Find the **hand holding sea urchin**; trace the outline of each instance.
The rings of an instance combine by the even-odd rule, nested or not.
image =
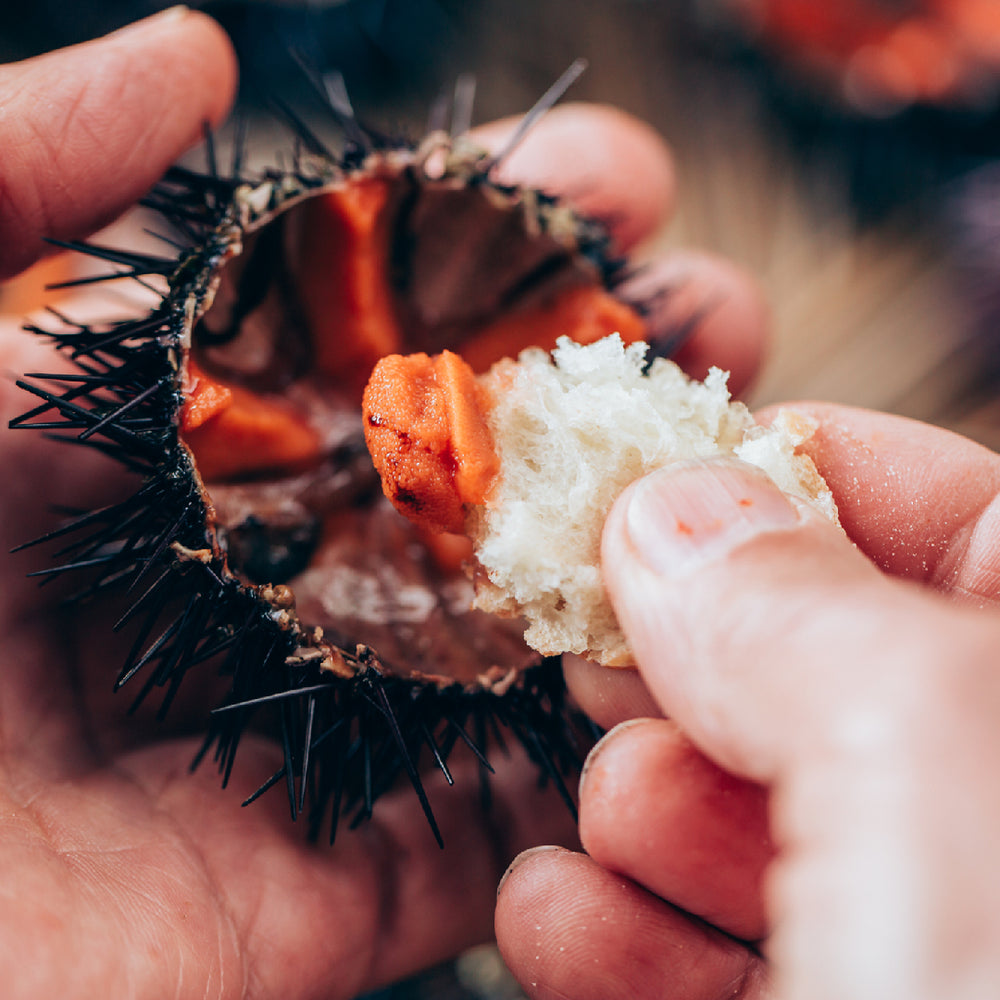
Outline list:
[[[796,450],[814,429],[808,419],[786,410],[768,427],[757,424],[744,404],[729,400],[725,374],[714,368],[703,383],[691,380],[672,362],[658,357],[647,363],[645,342],[626,344],[616,334],[585,346],[561,337],[553,353],[528,348],[516,361],[505,358],[476,381],[455,356],[421,368],[428,374],[416,379],[393,358],[384,359],[376,368],[365,395],[366,433],[388,496],[408,515],[444,529],[462,526],[474,543],[475,607],[506,617],[522,616],[526,621],[525,642],[546,656],[572,652],[614,667],[634,662],[600,580],[600,537],[606,515],[625,487],[647,473],[674,462],[729,454],[763,470],[782,490],[836,520],[835,501],[809,457]],[[429,432],[397,410],[403,399],[432,415]],[[455,485],[451,502],[442,502],[441,482],[451,479]],[[450,430],[439,434],[442,419]]]

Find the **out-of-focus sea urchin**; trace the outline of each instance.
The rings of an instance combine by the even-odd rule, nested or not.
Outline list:
[[[798,68],[807,80],[824,81],[857,111],[883,116],[917,104],[973,110],[995,104],[1000,63],[997,41],[1000,36],[1000,15],[992,0],[842,0],[836,4],[818,0],[722,0],[723,5],[734,9],[760,39],[762,45]]]
[[[52,340],[76,364],[76,374],[39,374],[18,383],[39,401],[10,426],[55,432],[69,442],[98,448],[141,477],[136,492],[116,504],[78,516],[37,541],[63,540],[59,562],[39,575],[87,574],[84,595],[125,591],[128,600],[116,628],[134,628],[136,641],[114,684],[137,684],[136,705],[158,688],[164,714],[187,673],[218,670],[229,682],[228,696],[214,711],[200,758],[213,755],[226,782],[243,733],[265,713],[284,748],[284,762],[251,799],[276,783],[285,785],[293,818],[304,813],[314,837],[329,816],[331,841],[341,817],[353,822],[369,815],[374,801],[405,772],[438,836],[419,772],[423,757],[449,777],[448,759],[464,743],[488,769],[487,747],[513,737],[570,801],[561,778],[579,759],[557,659],[540,659],[523,644],[517,627],[472,610],[454,544],[422,535],[386,503],[363,443],[359,393],[375,360],[389,351],[458,349],[478,368],[533,342],[551,343],[562,332],[591,340],[625,327],[642,334],[640,314],[613,293],[625,269],[608,255],[606,233],[552,196],[495,182],[498,158],[474,148],[462,137],[435,130],[416,146],[390,140],[358,124],[342,105],[332,108],[344,136],[336,156],[290,110],[284,114],[299,136],[294,165],[247,177],[239,141],[229,175],[219,171],[210,141],[208,171],[173,168],[146,201],[184,238],[176,257],[156,257],[83,244],[72,247],[117,265],[110,278],[166,279],[167,289],[147,316],[124,322],[29,329]],[[578,66],[525,119],[526,126],[561,94]]]

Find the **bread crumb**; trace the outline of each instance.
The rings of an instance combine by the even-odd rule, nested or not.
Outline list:
[[[835,501],[810,459],[796,450],[816,429],[811,419],[786,409],[768,428],[757,424],[744,404],[730,400],[725,372],[713,368],[703,383],[689,379],[674,362],[658,358],[646,367],[647,344],[638,342],[627,345],[616,335],[582,346],[563,336],[552,354],[532,348],[522,352],[517,361],[502,360],[484,377],[494,403],[487,417],[502,469],[484,503],[471,508],[465,528],[473,540],[478,564],[476,607],[501,615],[522,615],[528,622],[524,640],[545,656],[570,651],[610,666],[630,665],[634,660],[604,591],[600,569],[600,540],[605,519],[615,500],[633,480],[672,462],[730,454],[764,471],[781,489],[836,521]]]

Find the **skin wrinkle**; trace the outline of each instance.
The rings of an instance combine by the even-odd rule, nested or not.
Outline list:
[[[60,154],[65,148],[75,146],[75,130],[79,130],[90,139],[95,148],[99,147],[100,139],[90,127],[90,114],[78,114],[81,108],[85,109],[94,86],[94,78],[86,78],[74,83],[74,88],[70,93],[68,103],[56,105],[61,111],[59,119],[42,122],[30,119],[26,122],[33,135],[51,155],[53,161],[58,160]],[[62,178],[54,173],[45,178],[46,185],[53,183],[61,185],[60,190],[68,190]]]
[[[24,148],[32,150],[31,159],[34,163],[58,163],[64,157],[64,150],[69,144],[72,111],[81,104],[90,88],[90,81],[85,81],[81,84],[79,94],[75,94],[67,115],[58,122],[47,119],[40,121],[27,117],[23,124],[29,133],[24,142]],[[40,175],[35,170],[21,170],[19,194],[23,197],[27,190],[33,194],[34,220],[26,227],[44,233],[55,233],[59,231],[58,221],[53,218],[50,206],[53,194],[70,191],[60,172],[49,170]],[[46,151],[47,157],[39,158],[34,149],[38,144]],[[31,164],[21,163],[22,168]]]
[[[184,962],[183,955],[179,955],[177,964],[174,995],[174,1000],[181,1000],[182,994],[184,974]],[[207,982],[210,977],[206,977],[206,990],[207,988]],[[203,991],[202,996],[205,997],[205,991]]]
[[[182,775],[172,774],[156,794],[151,795],[144,783],[128,772],[122,771],[122,777],[130,781],[133,787],[147,798],[151,810],[174,834],[178,840],[186,849],[186,855],[197,862],[205,881],[210,888],[216,911],[216,926],[221,931],[223,927],[229,929],[234,952],[243,973],[241,989],[233,996],[243,997],[247,995],[246,989],[253,976],[247,930],[236,919],[231,905],[204,854],[184,828],[175,818],[173,812],[162,805],[169,791],[181,780],[191,780],[186,772]],[[224,966],[220,964],[220,976]]]
[[[51,736],[44,740],[37,740],[38,735],[54,720],[64,720],[67,716],[67,706],[56,703],[66,696],[67,688],[74,699],[72,684],[52,683],[59,678],[51,678],[40,689],[44,694],[36,694],[32,704],[35,721],[32,727],[19,733],[17,739],[13,739],[10,732],[11,721],[2,710],[2,706],[15,699],[0,698],[0,750],[5,761],[10,763],[7,770],[8,788],[12,794],[16,795],[24,779],[18,780],[18,775],[9,766],[20,762],[30,785],[37,784],[37,775],[26,772],[27,764],[35,762],[34,745],[52,745]],[[44,644],[48,642],[59,642],[59,637],[46,635],[39,643],[39,648],[35,659],[40,665],[46,660],[64,664],[69,651],[57,650],[47,655]],[[69,741],[76,747],[82,727],[68,727],[61,725],[59,745]],[[24,713],[18,715],[16,722],[20,731],[23,727]],[[74,766],[78,764],[79,756],[75,754]],[[96,768],[96,760],[90,762],[91,766]],[[83,743],[89,748],[89,744],[84,738]]]
[[[141,131],[136,135],[130,130],[128,135],[129,141],[126,145],[127,152],[125,163],[125,169],[130,168],[133,162],[141,163],[143,159],[143,150],[156,141],[155,137],[160,134],[160,129],[166,126],[168,120],[166,115],[162,116],[153,116],[146,117],[141,123]],[[183,140],[182,144],[187,147],[201,138],[203,123],[199,123],[197,127]],[[151,88],[157,87],[160,79],[158,67],[151,65],[145,75],[149,78]],[[117,120],[113,118],[113,124],[118,125]]]
[[[145,162],[144,151],[152,145],[160,145],[155,138],[169,124],[170,118],[168,114],[153,114],[145,116],[137,123],[129,123],[125,145],[126,153],[121,169],[127,173],[134,164],[141,164]],[[159,93],[161,85],[161,71],[154,61],[148,61],[133,69],[132,86],[138,89],[148,80],[146,90],[151,93]],[[190,146],[201,138],[203,122],[198,122],[179,144],[185,147]],[[192,75],[201,75],[201,65],[192,65],[187,71]],[[117,115],[111,115],[111,124],[117,128],[122,127]],[[102,102],[100,106],[104,108],[114,108],[114,102]],[[141,130],[136,134],[134,125],[139,124]],[[180,82],[175,79],[175,86],[180,86]]]
[[[719,1000],[759,1000],[766,986],[766,976],[761,975],[762,963],[750,959],[741,973],[725,986],[719,996]]]
[[[12,793],[9,787],[5,787],[1,794],[14,801],[14,809],[19,819],[27,819],[34,831],[49,849],[53,855],[58,855],[53,840],[36,807],[35,796],[23,801],[19,800]]]
[[[8,180],[7,175],[4,171],[0,171],[0,232],[14,232],[31,229],[28,213],[23,210],[13,196],[14,185]],[[0,134],[4,134],[6,130],[4,122],[0,121]],[[2,267],[0,267],[0,279],[4,276]]]
[[[136,869],[126,861],[132,855],[141,856],[145,847],[131,845],[83,850],[73,849],[59,852],[59,856],[84,891],[85,896],[106,914],[113,908],[119,919],[125,920],[132,916],[134,898],[147,905],[140,908],[144,918],[140,921],[127,920],[131,929],[142,928],[141,943],[164,938],[156,932],[162,924],[157,919],[161,897],[130,876],[129,869]],[[152,876],[162,875],[161,871],[153,870]]]
[[[958,580],[969,571],[978,569],[982,560],[971,547],[977,542],[977,533],[989,517],[1000,514],[1000,494],[996,494],[974,511],[962,522],[955,527],[944,550],[931,568],[928,578],[928,583],[938,589],[959,597],[972,599],[984,604],[998,602],[997,581],[988,579],[971,589],[963,585],[956,585]],[[981,571],[974,574],[977,580],[981,575]]]
[[[216,954],[218,974],[218,988],[216,992],[217,996],[221,997],[225,996],[226,990],[225,961],[224,959],[221,927],[216,936],[217,947]],[[211,982],[206,981],[203,993],[203,1000],[208,1000],[211,995]]]
[[[33,796],[32,798],[17,804],[18,811],[21,815],[25,815],[30,819],[35,830],[44,847],[48,850],[50,856],[63,863],[66,869],[66,874],[72,878],[75,874],[71,865],[66,862],[66,855],[58,846],[52,823],[43,813],[40,808],[39,796]],[[32,844],[32,850],[36,849],[37,845]]]
[[[238,923],[233,919],[240,944],[241,963],[243,970],[243,989],[240,995],[250,997],[263,996],[262,987],[263,981],[258,970],[258,963],[252,957],[257,954],[250,944],[252,936],[251,929],[260,915],[262,903],[261,896],[259,892],[253,906],[242,904],[241,909],[242,920]],[[233,908],[227,900],[226,910],[231,913]]]
[[[970,547],[975,533],[996,497],[994,497],[974,510],[969,512],[968,516],[955,526],[948,538],[944,549],[929,566],[926,582],[936,589],[946,592],[952,592],[952,581],[968,567],[971,557]]]
[[[243,984],[248,983],[247,966],[247,947],[231,909],[203,854],[168,810],[159,804],[174,785],[183,778],[179,775],[172,775],[156,795],[152,793],[126,769],[116,766],[99,770],[94,768],[94,774],[107,773],[116,781],[126,782],[145,799],[147,806],[169,830],[182,853],[199,871],[211,891],[206,897],[212,900],[216,916],[215,923],[220,934],[224,927],[230,929],[234,952],[244,970]],[[40,803],[32,800],[17,804],[20,812],[29,816],[44,846],[48,849],[49,855],[63,865],[69,878],[84,890],[84,895],[94,900],[101,899],[106,909],[107,895],[95,892],[94,880],[84,877],[86,866],[79,861],[88,857],[111,857],[130,851],[144,852],[146,847],[120,846],[110,851],[104,850],[85,851],[67,850],[60,846],[56,832],[39,807]],[[159,897],[138,894],[154,904],[153,911],[159,906]],[[126,964],[122,969],[131,978],[133,971],[132,964]],[[246,997],[246,990],[242,987],[234,996]],[[135,892],[135,886],[130,884],[128,888]],[[105,866],[92,866],[98,871]],[[220,937],[219,954],[223,950]]]
[[[575,1000],[575,998],[551,987],[545,987],[545,992],[541,995],[544,997],[550,997],[555,999],[553,1000]]]
[[[130,132],[129,139],[121,166],[121,170],[126,173],[135,172],[137,165],[141,164],[144,158],[143,150],[152,144],[158,143],[156,138],[164,122],[156,116],[151,116],[142,122],[141,130],[137,135]],[[189,136],[185,145],[195,141],[201,133],[196,133]]]

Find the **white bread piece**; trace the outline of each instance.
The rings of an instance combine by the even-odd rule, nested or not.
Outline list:
[[[585,347],[563,336],[552,354],[535,348],[522,352],[517,361],[501,361],[484,378],[495,402],[488,418],[500,461],[500,474],[484,505],[471,508],[467,525],[477,555],[475,607],[500,615],[525,617],[527,644],[546,655],[571,651],[612,667],[634,662],[605,592],[600,572],[600,542],[603,525],[614,501],[633,480],[672,462],[730,454],[763,470],[788,495],[799,498],[836,522],[835,501],[810,459],[795,450],[816,428],[809,418],[785,410],[769,428],[757,424],[744,404],[730,401],[726,374],[714,368],[703,383],[691,380],[672,362],[656,358],[644,376],[646,343],[626,345],[615,334]]]

